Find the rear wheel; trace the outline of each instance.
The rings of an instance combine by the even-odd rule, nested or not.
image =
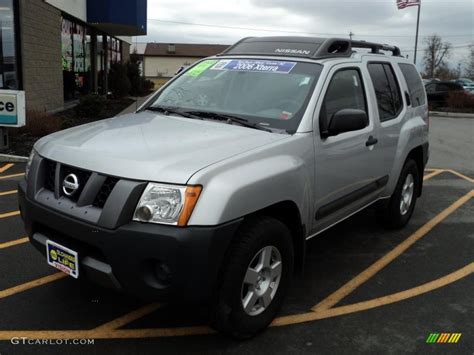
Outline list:
[[[396,188],[388,203],[380,212],[384,223],[386,227],[395,229],[404,227],[410,219],[413,213],[416,204],[416,200],[420,190],[420,173],[416,162],[410,159],[405,164],[400,175]]]
[[[229,254],[221,276],[221,283],[218,289],[216,302],[213,311],[213,325],[217,330],[239,339],[248,338],[253,336],[267,327],[275,317],[283,302],[286,292],[289,287],[293,270],[293,247],[290,230],[276,218],[262,216],[253,218],[245,222],[229,249]]]

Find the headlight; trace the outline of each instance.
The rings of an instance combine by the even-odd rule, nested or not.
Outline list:
[[[25,170],[25,178],[28,179],[28,176],[31,165],[33,160],[36,153],[34,149],[33,148],[28,159]]]
[[[135,221],[183,226],[186,225],[198,200],[202,187],[200,186],[179,186],[153,183],[149,183],[142,195],[135,211],[133,220]]]

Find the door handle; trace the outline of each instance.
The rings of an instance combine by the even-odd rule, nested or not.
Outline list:
[[[378,143],[378,139],[374,138],[373,136],[369,136],[368,141],[367,139],[366,145],[367,147],[372,146]]]

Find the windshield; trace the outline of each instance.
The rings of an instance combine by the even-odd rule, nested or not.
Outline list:
[[[322,66],[318,64],[289,61],[255,60],[244,59],[214,59],[203,61],[190,68],[162,91],[154,100],[149,107],[153,108],[166,107],[178,109],[184,112],[203,111],[235,116],[264,127],[283,130],[292,133],[297,130],[313,90],[322,70]]]

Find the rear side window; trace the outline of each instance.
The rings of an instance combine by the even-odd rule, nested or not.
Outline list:
[[[373,83],[378,104],[380,120],[383,122],[397,117],[403,107],[403,103],[400,91],[393,69],[389,63],[369,63],[368,68]]]
[[[402,72],[408,87],[410,97],[411,101],[412,107],[415,107],[423,105],[426,103],[426,98],[425,93],[423,89],[423,84],[415,66],[410,64],[399,64],[399,67]]]
[[[349,68],[351,69],[342,69],[334,74],[328,87],[321,111],[320,116],[320,126],[321,132],[326,130],[334,114],[340,110],[345,109],[359,109],[367,112],[365,94],[360,73],[358,69]]]

